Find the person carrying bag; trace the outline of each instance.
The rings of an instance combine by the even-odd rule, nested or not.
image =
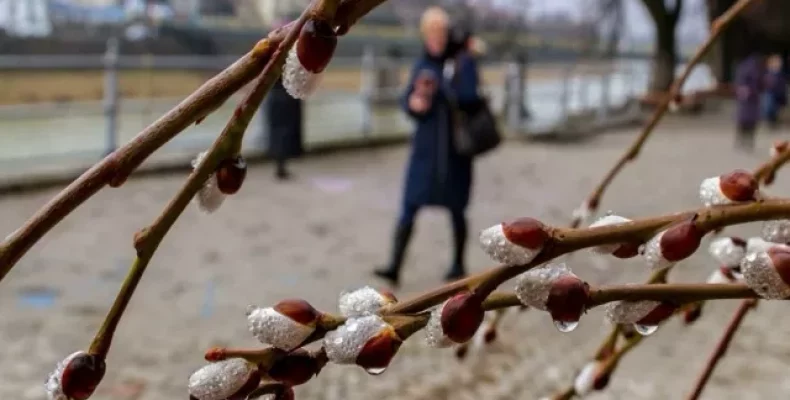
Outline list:
[[[501,134],[495,117],[490,108],[488,99],[479,93],[479,79],[476,59],[473,55],[469,45],[480,41],[473,37],[470,31],[460,26],[450,27],[447,59],[448,65],[445,73],[450,75],[450,81],[452,86],[463,88],[468,87],[474,87],[475,93],[457,93],[456,97],[452,102],[452,111],[454,122],[454,145],[459,153],[471,157],[480,156],[498,147],[502,140]],[[474,80],[475,85],[457,85],[458,79]]]

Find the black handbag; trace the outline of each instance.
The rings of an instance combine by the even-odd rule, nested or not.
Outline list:
[[[502,140],[501,134],[495,117],[492,112],[489,105],[488,99],[481,97],[477,104],[469,105],[465,105],[462,109],[455,101],[452,107],[452,111],[454,123],[454,145],[459,154],[470,156],[479,156],[492,150],[498,146]],[[455,81],[456,77],[454,72],[453,81]],[[457,62],[455,70],[457,71]]]

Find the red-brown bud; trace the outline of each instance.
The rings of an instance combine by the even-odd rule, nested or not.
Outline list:
[[[668,261],[674,262],[682,260],[692,255],[698,249],[704,234],[695,224],[696,216],[692,220],[680,222],[669,228],[664,232],[660,240],[660,245],[661,255]]]
[[[776,153],[780,153],[786,151],[788,148],[788,141],[784,140],[776,140],[773,145],[773,148]]]
[[[620,244],[618,248],[611,254],[616,258],[625,259],[632,258],[638,255],[641,244],[642,243],[633,242],[627,243]]]
[[[488,328],[484,333],[484,342],[488,344],[494,342],[497,338],[497,330],[494,328]]]
[[[217,187],[223,194],[230,195],[237,193],[240,189],[245,179],[247,170],[247,163],[241,155],[237,155],[236,157],[223,160],[219,165],[216,171]]]
[[[683,319],[685,324],[688,325],[692,324],[698,320],[702,316],[703,303],[699,302],[700,303],[695,303],[691,304],[684,309],[683,314]]]
[[[106,370],[106,365],[104,359],[97,355],[83,353],[76,356],[68,362],[63,371],[60,379],[62,391],[68,398],[76,400],[85,400],[91,397],[96,388],[103,378]]]
[[[315,357],[302,348],[295,350],[273,364],[267,374],[274,380],[290,386],[298,386],[308,381],[314,376],[318,374],[323,366],[324,362]]]
[[[747,171],[741,170],[736,170],[734,171],[720,176],[720,182],[719,184],[721,192],[728,198],[733,201],[741,202],[744,201],[750,201],[755,199],[755,194],[758,189],[758,184],[753,175]]]
[[[468,344],[464,343],[464,344],[459,345],[456,347],[455,354],[456,358],[460,360],[464,359],[468,353]]]
[[[671,316],[676,311],[678,307],[677,305],[665,302],[662,302],[651,311],[647,315],[635,323],[638,325],[649,326],[656,326]]]
[[[767,253],[770,258],[777,273],[785,284],[790,286],[790,247],[786,246],[772,246],[767,251]]]
[[[388,329],[384,329],[375,336],[368,340],[356,358],[356,364],[362,367],[372,374],[377,374],[382,372],[388,366],[403,342],[392,327]]]
[[[596,391],[601,391],[605,389],[608,385],[611,377],[611,373],[603,371],[603,372],[596,376],[593,382],[593,389]]]
[[[216,362],[224,360],[227,358],[226,349],[221,347],[213,347],[206,351],[204,355],[204,360],[211,362]]]
[[[574,275],[564,275],[555,280],[551,286],[546,304],[547,308],[555,322],[568,323],[574,323],[578,321],[586,310],[586,306],[589,300],[589,285]]]
[[[480,326],[484,318],[485,312],[482,308],[481,301],[470,292],[462,292],[454,296],[445,303],[441,312],[441,324],[444,335],[454,342],[459,343],[464,343],[472,338]]]
[[[392,303],[396,303],[398,302],[397,298],[393,292],[387,289],[381,288],[377,288],[379,289],[376,289],[381,295],[387,299]]]
[[[524,217],[509,223],[502,223],[502,230],[508,241],[523,247],[530,249],[541,249],[549,239],[549,235],[544,224],[537,220]]]
[[[287,299],[281,301],[274,306],[273,309],[283,315],[288,317],[292,320],[301,324],[311,326],[315,326],[322,314],[314,308],[311,304],[304,300],[300,299]]]
[[[337,45],[338,40],[335,32],[329,24],[324,21],[311,19],[306,22],[301,31],[296,45],[297,56],[302,66],[308,71],[315,74],[321,73],[324,70],[331,60]]]

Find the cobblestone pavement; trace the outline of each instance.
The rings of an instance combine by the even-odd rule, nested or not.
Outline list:
[[[372,282],[368,270],[386,258],[400,187],[406,148],[390,148],[312,158],[294,163],[297,180],[282,185],[274,182],[270,165],[252,167],[245,188],[215,215],[204,216],[191,207],[164,241],[123,320],[108,361],[108,372],[94,399],[147,400],[185,398],[186,377],[203,363],[202,352],[211,345],[255,346],[255,341],[247,332],[243,312],[247,304],[267,305],[285,297],[302,296],[322,309],[333,310],[340,290]],[[58,359],[88,345],[132,259],[131,234],[151,221],[183,182],[183,174],[132,180],[122,188],[103,191],[58,226],[22,260],[0,287],[0,342],[5,348],[0,354],[0,399],[44,399],[42,383]],[[429,350],[416,340],[406,344],[387,373],[371,378],[357,368],[328,366],[316,380],[296,390],[299,399],[538,399],[568,385],[575,371],[596,348],[607,328],[599,310],[592,310],[574,333],[558,334],[547,315],[536,311],[512,315],[504,322],[500,341],[460,365],[449,350]],[[479,161],[470,218],[473,231],[512,217],[532,215],[559,226],[568,222],[569,214],[634,136],[630,133],[599,136],[583,144],[507,143],[500,151]],[[776,135],[763,134],[755,155],[732,150],[733,136],[724,116],[670,120],[653,137],[636,163],[626,169],[606,195],[603,205],[631,217],[696,207],[699,180],[738,167],[751,169],[767,157],[767,147]],[[686,394],[738,302],[728,301],[709,305],[701,322],[688,329],[672,321],[625,358],[609,388],[599,399],[678,399]],[[790,347],[784,339],[790,330],[783,303],[764,303],[747,319],[705,395],[705,399],[770,399],[786,397],[790,384],[784,373],[790,359]],[[427,209],[421,216],[405,269],[401,298],[439,285],[450,256],[449,218],[443,213]],[[570,260],[578,273],[593,283],[643,281],[649,273],[639,262],[616,262],[582,253]],[[56,192],[52,190],[0,198],[0,235],[11,232]],[[701,254],[679,266],[675,279],[704,279],[713,265]],[[467,253],[473,272],[492,264],[475,245]],[[790,189],[782,173],[772,194]],[[753,225],[731,229],[745,235],[755,232]]]

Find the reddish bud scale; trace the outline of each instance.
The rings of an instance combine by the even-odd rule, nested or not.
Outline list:
[[[733,282],[737,280],[737,279],[733,273],[733,269],[725,266],[720,266],[719,270],[724,277]]]
[[[229,195],[237,193],[240,189],[246,177],[247,169],[246,163],[243,157],[239,155],[235,157],[223,160],[219,165],[216,171],[217,188],[224,194]]]
[[[460,360],[465,358],[468,353],[468,347],[465,343],[461,345],[457,346],[455,353],[456,358]]]
[[[482,323],[484,318],[485,312],[482,308],[481,301],[470,292],[463,292],[456,295],[446,302],[441,312],[441,324],[444,334],[451,340],[457,343],[462,343],[466,342],[472,338]]]
[[[683,316],[684,322],[686,325],[694,323],[701,317],[702,313],[702,303],[695,303],[685,308]]]
[[[222,361],[226,359],[226,353],[225,348],[215,347],[206,351],[204,357],[205,361],[214,362]]]
[[[315,74],[322,73],[331,60],[337,45],[338,40],[335,32],[327,22],[318,20],[311,19],[306,22],[301,31],[296,46],[297,56],[302,66],[308,71]]]
[[[766,251],[769,256],[777,273],[786,285],[790,285],[790,247],[784,246],[773,246]]]
[[[639,250],[641,243],[632,242],[634,243],[624,243],[619,246],[612,254],[615,258],[625,259],[632,258],[639,255]]]
[[[541,222],[531,218],[521,218],[509,223],[502,223],[502,230],[508,241],[523,247],[530,249],[541,249],[549,239],[549,236],[545,226]]]
[[[283,315],[287,316],[294,321],[304,325],[314,325],[322,314],[314,308],[311,304],[304,300],[300,299],[286,299],[276,304],[273,309]]]
[[[778,140],[776,141],[775,141],[773,146],[774,150],[778,153],[783,152],[788,149],[788,141],[784,140]]]
[[[320,371],[321,367],[319,361],[304,349],[297,349],[281,359],[275,362],[268,371],[268,375],[274,380],[285,384],[289,386],[297,386],[307,382]]]
[[[366,369],[382,369],[388,366],[402,344],[402,341],[393,330],[385,330],[366,342],[356,359],[356,364]]]
[[[660,243],[662,256],[667,260],[673,262],[679,261],[689,257],[699,248],[704,233],[696,227],[694,220],[677,223],[675,226],[668,228],[661,238]]]
[[[395,296],[393,292],[387,289],[376,289],[382,296],[389,300],[393,303],[397,303],[397,297]]]
[[[719,185],[722,193],[731,200],[740,202],[745,201],[751,201],[755,199],[755,194],[758,189],[758,184],[751,173],[743,170],[736,170],[734,171],[720,176],[720,181]]]
[[[497,330],[495,329],[489,329],[485,331],[484,336],[484,342],[486,343],[490,343],[494,342],[497,338]]]
[[[739,237],[731,236],[733,237],[730,237],[731,240],[734,245],[741,247],[745,249],[747,246],[747,241]]]
[[[258,388],[260,384],[262,376],[259,370],[255,369],[255,370],[251,372],[249,377],[246,383],[235,393],[226,400],[246,400],[250,394]]]
[[[564,322],[575,322],[579,320],[586,309],[586,305],[589,300],[589,287],[587,283],[575,276],[569,275],[565,275],[555,280],[552,284],[546,304],[546,306],[554,320]]]
[[[85,400],[91,397],[96,388],[103,378],[106,371],[106,365],[104,360],[100,357],[96,355],[86,354],[81,354],[70,361],[63,371],[61,380],[62,390],[67,397],[74,400]]]
[[[601,391],[605,389],[608,385],[610,381],[611,375],[610,373],[606,372],[604,372],[595,377],[593,384],[593,389],[596,391]]]
[[[670,303],[662,302],[649,313],[644,317],[637,322],[638,325],[652,326],[656,326],[671,316],[677,310],[678,306]]]

